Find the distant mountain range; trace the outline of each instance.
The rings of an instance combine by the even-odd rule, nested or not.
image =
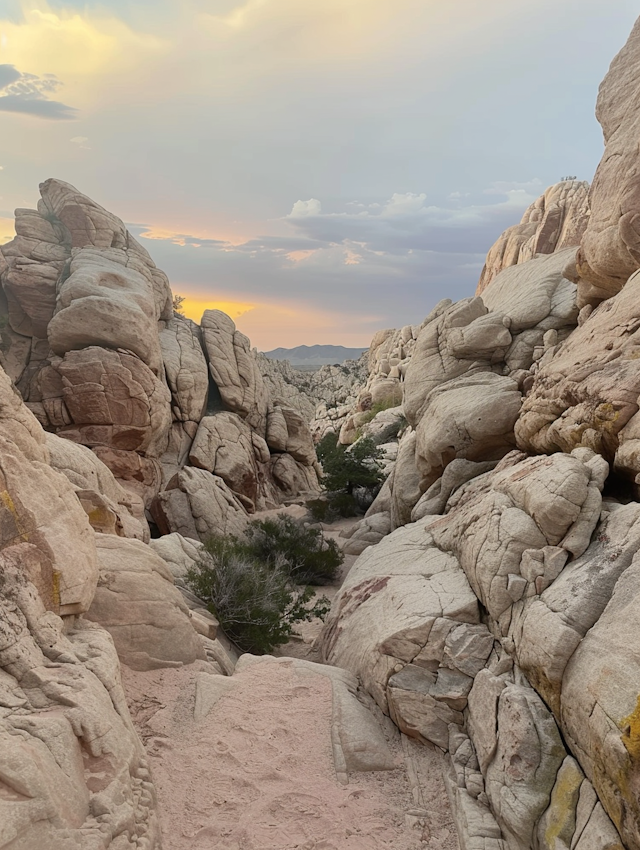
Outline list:
[[[349,359],[358,359],[367,348],[347,348],[342,346],[328,345],[316,345],[310,346],[302,345],[291,349],[279,347],[271,351],[264,352],[265,356],[274,360],[288,360],[292,366],[320,366],[328,364],[339,364]]]

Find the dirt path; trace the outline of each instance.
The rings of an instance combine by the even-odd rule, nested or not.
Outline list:
[[[374,712],[397,769],[349,773],[348,785],[341,784],[334,762],[335,717],[332,705],[332,685],[327,675],[300,675],[283,656],[319,662],[317,642],[322,626],[321,620],[297,626],[297,637],[277,650],[278,663],[258,663],[241,669],[230,678],[212,675],[203,663],[142,673],[123,668],[123,680],[134,722],[146,746],[156,790],[165,850],[458,850],[458,841],[442,776],[444,756],[436,748],[423,747],[405,738],[374,706]],[[332,599],[356,559],[346,555],[337,584],[317,589]],[[343,544],[342,531],[352,526],[355,520],[341,520],[324,529],[325,535]],[[217,694],[214,701],[202,697],[212,690]],[[295,516],[301,509],[287,509]]]
[[[123,676],[133,718],[146,744],[157,795],[165,850],[420,850],[455,850],[457,844],[440,772],[442,756],[434,752],[425,798],[431,800],[428,812],[417,809],[399,733],[393,734],[389,742],[399,767],[395,770],[351,774],[348,785],[339,784],[333,763],[331,739],[331,684],[325,676],[297,676],[288,664],[261,663],[234,675],[237,685],[215,703],[207,715],[197,720],[194,714],[197,679],[210,673],[198,673],[198,665],[139,673],[124,669]]]

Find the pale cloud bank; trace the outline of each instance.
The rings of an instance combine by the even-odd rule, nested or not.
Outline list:
[[[598,85],[638,14],[636,0],[519,0],[518,4],[497,0],[253,0],[4,0],[0,14],[0,110],[4,116],[0,199],[4,210],[36,206],[38,184],[50,176],[65,179],[125,220],[144,223],[136,231],[177,291],[208,301],[250,305],[236,320],[262,347],[327,341],[363,346],[377,327],[419,322],[441,297],[461,298],[473,292],[487,250],[503,229],[518,221],[530,200],[567,173],[590,180],[602,152],[602,135],[593,113]]]

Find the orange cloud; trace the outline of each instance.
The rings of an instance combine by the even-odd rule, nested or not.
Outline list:
[[[208,298],[198,294],[181,293],[174,286],[174,293],[184,295],[182,306],[185,316],[199,323],[206,308],[222,310],[233,319],[238,329],[251,339],[251,345],[261,350],[270,350],[277,347],[293,347],[303,344],[332,344],[359,347],[367,347],[375,331],[386,325],[382,316],[365,315],[355,318],[344,313],[313,309],[306,305],[286,302],[274,303],[259,303],[228,298]]]
[[[185,295],[182,304],[182,310],[185,316],[199,323],[205,310],[210,309],[215,309],[220,310],[228,315],[234,320],[255,308],[255,304],[237,301],[227,300],[221,300],[189,295]],[[181,294],[176,291],[175,294]]]

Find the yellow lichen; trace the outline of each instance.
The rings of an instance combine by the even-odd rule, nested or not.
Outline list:
[[[28,533],[22,524],[13,500],[7,489],[2,491],[0,491],[0,499],[11,514],[14,520],[18,534],[24,542],[28,541]]]
[[[623,744],[633,759],[640,759],[640,695],[638,697],[635,710],[627,717],[622,720],[620,724],[623,730],[621,738]]]
[[[546,815],[546,824],[544,834],[544,848],[555,848],[558,844],[558,839],[569,845],[575,826],[575,811],[578,800],[580,787],[584,777],[582,772],[572,759],[568,759],[562,766],[558,774],[556,782],[552,791],[550,805]]]

